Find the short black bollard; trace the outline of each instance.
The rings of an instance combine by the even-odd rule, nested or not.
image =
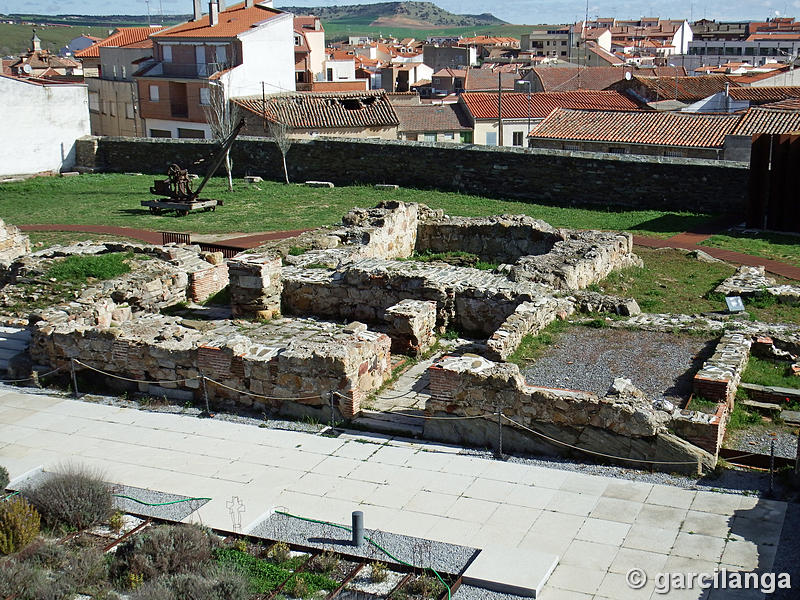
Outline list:
[[[359,547],[363,546],[364,540],[364,519],[362,511],[352,511],[352,546]]]

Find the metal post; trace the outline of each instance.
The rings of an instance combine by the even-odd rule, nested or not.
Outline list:
[[[503,443],[502,420],[502,412],[498,407],[497,413],[498,435],[498,439],[497,446],[495,454],[495,458],[499,460],[503,460]]]
[[[770,464],[769,473],[770,476],[769,481],[769,492],[771,496],[774,491],[774,461],[775,443],[774,438],[771,442]]]
[[[331,390],[329,396],[329,405],[330,409],[329,426],[332,428],[334,425],[334,395],[335,391]]]
[[[71,359],[71,374],[73,386],[73,396],[78,399],[79,393],[77,383],[76,373],[75,368],[75,359]]]
[[[364,516],[362,511],[352,511],[352,546],[359,547],[363,546],[364,540]]]
[[[211,418],[214,416],[210,409],[210,407],[207,388],[206,379],[203,373],[200,373],[201,382],[203,393],[205,405],[205,411],[201,415],[202,417]]]
[[[797,449],[796,454],[796,459],[795,464],[794,473],[796,477],[800,477],[800,428],[798,431]]]

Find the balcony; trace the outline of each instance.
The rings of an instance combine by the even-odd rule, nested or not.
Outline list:
[[[147,77],[157,77],[187,79],[205,79],[216,72],[220,67],[215,63],[183,63],[161,62],[147,73]]]

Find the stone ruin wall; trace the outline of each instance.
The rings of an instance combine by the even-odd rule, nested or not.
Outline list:
[[[19,257],[30,253],[31,248],[29,237],[21,231],[18,227],[6,223],[0,218],[0,268],[3,268],[10,264]]]
[[[729,410],[733,409],[735,395],[749,359],[752,340],[748,336],[737,333],[726,333],[720,340],[711,358],[705,362],[702,368],[694,377],[693,384],[695,394],[705,399],[727,404]]]
[[[203,399],[200,379],[195,379],[201,374],[233,389],[226,389],[210,383],[206,385],[210,398],[227,404],[279,410],[288,413],[302,414],[302,408],[327,410],[331,392],[335,392],[334,405],[345,418],[351,418],[359,412],[361,402],[391,375],[390,339],[385,335],[367,331],[365,325],[331,335],[328,342],[291,341],[286,348],[265,346],[244,335],[228,335],[215,339],[196,330],[181,326],[179,318],[153,314],[137,314],[133,320],[116,326],[92,326],[70,321],[55,323],[44,320],[33,324],[30,353],[34,361],[54,368],[68,366],[74,358],[94,368],[133,379],[160,382],[156,385],[138,384],[138,391],[176,398],[192,398],[201,403]],[[254,397],[234,389],[270,398]],[[193,379],[185,382],[174,382],[183,378]]]
[[[446,357],[429,369],[432,398],[427,402],[426,411],[427,416],[451,416],[478,417],[486,415],[486,419],[454,420],[430,420],[425,422],[425,434],[444,441],[493,446],[497,436],[497,410],[516,422],[547,436],[586,450],[624,458],[687,464],[654,465],[661,470],[695,473],[712,469],[715,463],[715,456],[670,433],[667,428],[674,419],[673,413],[659,409],[626,380],[617,380],[607,396],[601,397],[585,392],[527,386],[516,364],[504,363],[500,364],[476,357]],[[529,452],[534,449],[550,454],[571,455],[577,458],[586,458],[586,454],[551,442],[504,422],[504,442]]]

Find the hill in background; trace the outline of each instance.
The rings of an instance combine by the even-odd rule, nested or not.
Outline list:
[[[299,14],[313,14],[319,17],[325,22],[376,27],[395,27],[419,29],[450,27],[479,27],[491,25],[501,25],[505,22],[488,13],[477,15],[457,15],[440,8],[431,2],[386,2],[374,4],[320,7],[300,7],[278,6],[283,10]]]

